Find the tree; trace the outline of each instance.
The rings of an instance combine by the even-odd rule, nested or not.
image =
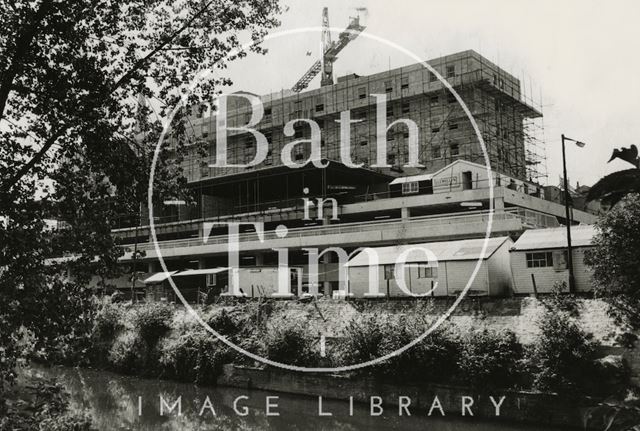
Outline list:
[[[623,197],[630,193],[640,193],[640,158],[638,158],[638,149],[634,144],[628,148],[614,149],[611,157],[608,162],[618,158],[633,165],[635,168],[615,172],[604,177],[597,182],[588,192],[587,201],[600,200],[607,205],[612,206],[619,202]]]
[[[594,248],[586,253],[585,262],[593,269],[593,281],[595,290],[597,294],[609,300],[613,306],[612,310],[618,318],[626,319],[637,328],[640,324],[640,194],[629,194],[609,211],[601,216],[596,223],[597,233],[593,240]]]
[[[73,265],[83,282],[91,273],[106,274],[114,270],[122,252],[109,233],[117,215],[136,213],[145,196],[153,147],[163,126],[159,120],[173,108],[186,91],[195,72],[203,68],[224,71],[228,61],[248,55],[243,51],[228,60],[225,55],[241,46],[240,39],[245,36],[258,42],[275,25],[281,10],[276,0],[200,0],[189,2],[165,0],[130,0],[123,2],[92,0],[63,2],[50,0],[0,0],[0,139],[0,387],[14,375],[17,327],[23,326],[37,333],[52,312],[42,301],[63,268],[45,264],[45,257],[66,253],[78,258],[61,266]],[[188,129],[190,111],[180,110],[172,123],[176,139],[176,158],[163,150],[157,170],[156,200],[187,193],[180,165],[187,143],[193,136]],[[231,80],[219,76],[203,84],[189,96],[187,106],[200,106],[201,100],[208,100]],[[66,229],[48,230],[46,219],[64,220]],[[78,285],[56,284],[58,289],[76,289]],[[265,53],[258,43],[251,51]]]

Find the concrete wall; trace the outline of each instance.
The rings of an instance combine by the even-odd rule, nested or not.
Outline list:
[[[265,369],[230,365],[225,365],[222,376],[218,380],[218,384],[227,386],[306,395],[327,399],[348,400],[350,396],[356,402],[369,404],[371,396],[382,397],[383,407],[386,412],[398,413],[397,407],[400,395],[411,398],[410,412],[415,415],[426,415],[437,396],[446,415],[456,416],[461,415],[461,396],[474,397],[473,418],[489,419],[495,422],[534,422],[539,425],[568,426],[584,429],[583,420],[586,408],[595,404],[594,400],[567,400],[554,395],[500,390],[493,394],[475,392],[465,388],[446,385],[402,385],[392,382],[378,380],[368,377],[350,378],[344,375],[337,375],[302,373],[294,373],[269,368]],[[505,397],[500,410],[500,416],[496,417],[494,407],[488,396],[493,395],[495,400]],[[435,413],[435,418],[441,417],[441,413]],[[486,429],[492,429],[489,422]]]
[[[511,269],[513,277],[513,285],[514,293],[519,294],[523,294],[534,293],[533,285],[531,274],[534,274],[538,293],[547,293],[551,291],[555,283],[560,283],[564,282],[568,284],[568,279],[569,273],[568,269],[564,270],[556,270],[552,267],[532,268],[527,268],[526,261],[526,254],[529,251],[511,251]],[[578,247],[573,249],[573,263],[574,269],[576,290],[579,292],[586,292],[591,291],[591,271],[584,262],[584,255],[588,247]],[[540,250],[540,252],[545,251],[562,251],[562,249],[554,250]]]

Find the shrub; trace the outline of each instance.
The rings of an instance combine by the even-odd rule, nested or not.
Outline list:
[[[9,396],[13,399],[7,404],[6,409],[0,417],[0,430],[29,430],[74,431],[92,431],[96,429],[92,425],[90,417],[86,411],[72,411],[69,407],[68,394],[64,392],[63,387],[53,381],[37,382],[28,381],[28,384],[22,385]]]
[[[183,381],[201,384],[215,384],[218,377],[221,373],[223,364],[229,361],[230,355],[228,347],[221,342],[214,336],[196,324],[183,334],[175,339],[167,340],[162,347],[159,362],[162,372],[168,377]]]
[[[385,373],[407,381],[432,382],[448,382],[456,372],[460,346],[459,339],[456,328],[448,322],[443,322],[421,341],[403,353],[391,359],[383,364]],[[398,349],[421,336],[428,329],[432,326],[433,322],[419,318],[412,317],[399,320],[388,328],[390,332],[384,344],[386,354]]]
[[[388,318],[369,314],[360,314],[356,318],[352,319],[343,332],[341,355],[344,359],[344,365],[351,365],[366,362],[383,356],[384,349],[382,345],[387,333]]]
[[[512,331],[492,331],[486,330],[472,332],[462,337],[459,364],[459,381],[475,389],[490,388],[510,388],[517,385],[520,380],[519,365],[523,357],[523,348]]]
[[[208,316],[206,320],[210,327],[222,335],[231,336],[235,335],[243,329],[248,319],[245,317],[238,316],[238,313],[232,313],[223,308],[214,308]]]
[[[420,342],[398,355],[391,358],[376,366],[366,369],[370,372],[394,379],[413,382],[420,381],[439,382],[448,380],[455,371],[459,347],[456,332],[451,324],[445,322],[439,326]],[[356,364],[376,359],[400,349],[419,337],[431,326],[431,322],[419,316],[403,316],[397,319],[372,315],[360,315],[347,326],[343,334],[342,355],[345,360],[344,364]]]
[[[570,394],[588,394],[594,392],[594,386],[598,384],[594,376],[597,372],[596,359],[596,347],[591,335],[584,332],[574,319],[566,312],[551,309],[545,311],[539,322],[541,332],[538,338],[528,350],[527,355],[527,364],[531,374],[533,387],[538,390]]]
[[[123,314],[120,306],[108,302],[104,302],[101,308],[97,311],[94,322],[93,331],[93,335],[98,341],[109,342],[113,341],[120,330],[122,330],[124,326],[123,321]]]
[[[144,305],[137,310],[133,317],[133,323],[138,332],[141,339],[145,342],[148,349],[150,350],[154,348],[160,338],[166,334],[170,330],[174,311],[171,305],[155,302]]]
[[[127,332],[118,337],[112,345],[108,355],[108,362],[117,371],[127,374],[144,374],[141,372],[144,368],[145,347],[135,333],[131,332]]]
[[[290,321],[283,318],[275,317],[270,320],[263,338],[264,352],[266,357],[274,361],[286,364],[300,366],[313,366],[317,364],[319,355],[318,353],[317,342],[308,332],[307,327],[296,321]]]

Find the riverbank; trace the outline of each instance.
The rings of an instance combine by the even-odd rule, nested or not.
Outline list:
[[[561,431],[569,428],[518,423],[507,420],[487,420],[479,416],[467,417],[433,414],[429,417],[426,411],[414,407],[410,408],[411,415],[398,415],[398,411],[385,402],[381,416],[372,416],[368,405],[357,402],[350,408],[349,403],[325,397],[321,402],[324,413],[331,412],[331,416],[318,414],[318,397],[311,395],[299,395],[271,390],[250,389],[225,386],[206,387],[183,383],[125,376],[109,372],[57,366],[53,367],[37,366],[25,371],[35,378],[58,380],[70,395],[70,406],[74,411],[86,413],[90,416],[96,428],[101,430],[132,429],[139,431],[171,431],[215,429],[220,430],[318,430],[327,431],[365,429],[372,431],[395,429],[406,431],[509,431]],[[178,416],[177,410],[160,412],[162,399],[170,406],[179,399],[182,416]]]
[[[255,389],[360,403],[379,403],[391,407],[390,412],[407,402],[420,412],[488,419],[580,427],[598,400],[613,396],[623,400],[628,391],[629,375],[620,356],[605,356],[615,346],[616,328],[598,317],[594,304],[586,300],[561,300],[547,304],[529,298],[498,301],[468,300],[456,313],[421,342],[404,353],[372,366],[337,375],[286,372],[274,367],[264,367],[219,341],[183,308],[159,303],[131,305],[105,303],[97,314],[86,357],[86,365],[127,375],[193,383],[206,387],[219,385],[246,390]],[[197,310],[198,316],[237,346],[269,360],[299,367],[333,367],[365,362],[388,354],[414,340],[426,330],[446,305],[439,301],[383,301],[369,302],[324,300],[316,302],[228,300]],[[596,336],[583,328],[594,328]]]
[[[330,416],[335,413],[322,406],[322,401],[327,399],[344,401],[347,405],[358,403],[369,409],[371,414],[377,415],[387,411],[391,415],[401,416],[410,414],[441,417],[454,416],[517,423],[527,423],[542,426],[566,427],[584,430],[586,424],[591,429],[599,429],[600,424],[597,419],[588,420],[589,414],[599,405],[599,400],[586,398],[570,399],[551,394],[496,389],[484,393],[457,386],[432,384],[426,386],[387,383],[371,377],[358,377],[341,375],[301,373],[268,368],[240,366],[230,364],[225,366],[217,384],[236,388],[257,389],[264,391],[312,396],[319,399],[318,413]]]

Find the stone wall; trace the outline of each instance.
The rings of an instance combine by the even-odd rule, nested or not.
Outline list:
[[[427,416],[437,396],[445,415],[462,416],[462,397],[470,397],[474,400],[470,410],[475,420],[479,418],[500,421],[534,422],[540,426],[565,426],[584,429],[584,420],[592,406],[596,404],[595,400],[584,399],[579,401],[564,399],[554,395],[511,391],[498,391],[494,393],[475,393],[463,388],[445,385],[412,386],[391,384],[364,377],[353,378],[343,375],[315,374],[229,365],[225,365],[224,372],[218,381],[220,385],[277,392],[305,395],[327,399],[348,400],[352,397],[354,402],[370,404],[372,397],[381,397],[384,411],[398,411],[399,397],[407,397],[411,400],[410,414]],[[439,410],[433,409],[431,417],[442,417]],[[496,408],[490,397],[501,406],[497,417]],[[597,423],[588,429],[598,429]],[[500,404],[500,399],[504,396],[504,401]],[[470,416],[467,409],[466,416]]]

